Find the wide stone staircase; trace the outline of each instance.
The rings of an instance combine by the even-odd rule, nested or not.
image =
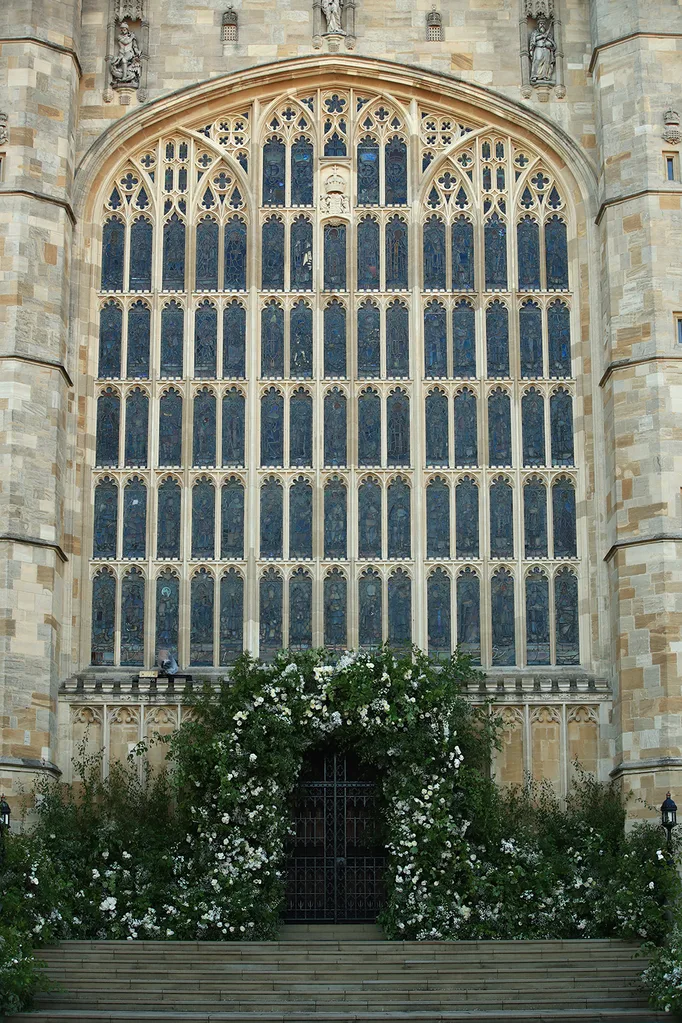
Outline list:
[[[70,941],[39,951],[54,989],[40,996],[35,1011],[11,1017],[12,1023],[158,1023],[162,1021],[254,1023],[442,1023],[449,1021],[581,1023],[647,1023],[672,1017],[650,1011],[638,979],[646,962],[635,955],[638,946],[611,940],[412,942],[384,942],[374,927],[323,927],[311,925],[285,929],[279,941],[263,943]]]

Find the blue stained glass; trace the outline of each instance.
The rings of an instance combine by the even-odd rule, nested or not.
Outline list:
[[[181,487],[174,479],[165,479],[158,489],[157,514],[157,549],[156,553],[158,559],[179,559],[180,553]]]
[[[283,583],[280,574],[273,569],[269,569],[260,579],[259,590],[259,621],[260,657],[265,660],[271,659],[282,647],[283,623]]]
[[[549,586],[547,576],[539,569],[534,569],[527,576],[525,582],[526,617],[526,657],[528,665],[545,665],[550,663],[550,655]]]
[[[424,290],[446,290],[445,228],[444,222],[438,216],[430,216],[423,226],[423,256]]]
[[[341,156],[345,157],[347,155],[347,151],[345,139],[335,130],[325,143],[324,148],[324,156]]]
[[[495,212],[486,223],[484,229],[485,251],[485,287],[487,291],[494,290],[507,290],[507,270],[506,225]]]
[[[470,478],[464,478],[457,485],[455,491],[456,537],[456,557],[461,558],[471,557],[479,558],[479,494],[477,485]]]
[[[394,136],[385,146],[385,205],[403,205],[407,203],[407,146],[398,136]]]
[[[290,287],[291,291],[311,290],[313,285],[313,234],[311,221],[302,216],[295,219],[291,225],[290,246]]]
[[[487,376],[492,377],[506,377],[510,376],[509,365],[509,336],[508,313],[507,307],[496,299],[486,309]]]
[[[127,366],[127,377],[132,378],[140,378],[145,379],[149,377],[150,338],[150,329],[151,315],[149,307],[143,301],[137,301],[131,305],[128,311]]]
[[[472,305],[466,301],[460,301],[455,304],[452,315],[453,331],[453,376],[471,378],[476,376],[476,349],[475,326],[475,312]]]
[[[382,559],[382,499],[381,486],[376,480],[368,479],[363,481],[358,490],[358,557],[364,558]]]
[[[358,290],[380,290],[380,235],[378,222],[371,217],[365,217],[359,222],[357,230],[357,264]]]
[[[289,581],[289,648],[294,649],[309,649],[312,645],[312,580],[309,574],[302,569],[298,569],[291,577]]]
[[[93,558],[115,558],[117,545],[118,497],[118,488],[113,480],[105,478],[95,488],[94,504],[93,553]]]
[[[216,399],[214,393],[206,388],[197,392],[194,398],[193,417],[193,466],[214,466],[216,462]]]
[[[313,317],[312,310],[306,302],[300,300],[293,305],[290,314],[290,375],[294,378],[311,378],[313,373],[313,343],[312,339],[313,327]]]
[[[131,559],[138,558],[145,558],[146,552],[147,488],[139,478],[135,477],[125,486],[123,498],[123,557]]]
[[[222,396],[222,465],[227,466],[240,466],[245,464],[245,397],[237,388],[232,388]]]
[[[410,465],[410,415],[409,398],[403,390],[396,390],[387,398],[387,458],[389,466]]]
[[[521,376],[527,378],[543,377],[542,324],[541,311],[536,303],[530,301],[523,303],[519,311],[520,356]]]
[[[474,244],[473,225],[468,219],[462,216],[455,220],[452,226],[452,291],[474,290]]]
[[[534,388],[532,388],[523,395],[522,402],[522,432],[523,462],[524,466],[541,466],[545,464],[545,437],[544,414],[544,397]]]
[[[178,217],[177,213],[173,213],[169,220],[164,224],[163,233],[163,262],[162,285],[163,290],[172,290],[183,291],[185,287],[185,235],[186,231],[184,222]]]
[[[379,205],[379,144],[368,136],[361,140],[357,148],[357,175],[358,205]]]
[[[161,396],[159,404],[159,443],[158,466],[180,466],[182,462],[182,412],[183,400],[179,392],[172,388]]]
[[[261,466],[283,466],[284,420],[284,401],[282,395],[272,387],[261,397]]]
[[[347,581],[341,572],[335,568],[325,577],[323,598],[324,610],[324,644],[326,648],[344,649],[347,644]]]
[[[271,217],[262,225],[262,247],[261,251],[262,273],[262,290],[283,290],[284,286],[284,225],[281,219],[277,217]]]
[[[326,377],[346,377],[346,310],[341,303],[335,299],[324,309],[324,371]]]
[[[243,650],[244,585],[243,578],[235,569],[231,569],[222,576],[220,583],[220,665],[230,664]]]
[[[465,568],[457,578],[457,644],[460,651],[471,658],[473,664],[480,664],[481,658],[480,617],[480,581],[473,569]]]
[[[227,559],[231,558],[242,559],[244,552],[244,487],[238,479],[231,479],[221,487],[221,559]]]
[[[564,388],[560,388],[550,397],[550,415],[552,466],[564,466],[573,465],[574,459],[573,416],[571,395]]]
[[[133,567],[124,577],[122,582],[121,603],[121,648],[120,661],[121,665],[144,665],[144,626],[145,604],[145,580],[141,571]]]
[[[100,466],[117,466],[119,461],[120,400],[119,396],[112,390],[108,388],[99,396],[97,406],[96,447],[96,464]]]
[[[304,479],[298,479],[291,486],[289,492],[289,555],[290,559],[312,558],[312,534],[313,492],[310,483]]]
[[[556,214],[545,223],[545,239],[546,261],[547,289],[568,290],[568,282],[567,232],[565,224]]]
[[[240,217],[234,216],[226,223],[224,231],[224,289],[228,291],[239,291],[246,290],[247,261],[247,232],[246,225]]]
[[[283,488],[277,480],[269,479],[261,486],[260,503],[260,558],[282,558],[283,554]]]
[[[512,461],[511,448],[511,424],[510,401],[509,395],[503,390],[498,388],[488,397],[488,430],[489,466],[510,466]]]
[[[219,233],[218,223],[213,218],[205,218],[199,222],[196,229],[195,291],[210,291],[218,289],[218,267]]]
[[[342,225],[325,224],[324,229],[324,291],[346,291],[346,227]]]
[[[404,303],[396,300],[389,304],[386,311],[386,372],[388,377],[409,377],[409,315],[408,310]]]
[[[100,378],[120,378],[121,367],[122,309],[117,303],[110,301],[103,306],[100,311],[98,374]]]
[[[576,576],[567,568],[563,568],[556,574],[554,582],[555,612],[556,664],[561,665],[580,664],[579,639],[578,592],[578,584]]]
[[[425,367],[424,371],[426,377],[447,377],[447,330],[446,311],[443,304],[434,300],[427,304],[424,311],[424,351]]]
[[[446,395],[438,389],[427,395],[425,407],[426,441],[426,465],[431,466],[447,466],[449,462],[448,413],[448,400]]]
[[[571,376],[570,312],[566,304],[556,301],[548,306],[547,317],[549,358],[549,376],[556,378],[565,378]]]
[[[541,286],[540,279],[540,259],[539,226],[533,218],[526,216],[521,219],[517,225],[518,284],[519,291],[539,290]]]
[[[246,311],[243,305],[235,300],[224,306],[223,313],[223,377],[228,378],[243,378],[245,374],[245,347],[246,325]]]
[[[290,399],[290,426],[289,430],[290,442],[290,449],[289,456],[290,466],[312,466],[312,458],[313,405],[311,396],[301,389],[294,392]]]
[[[178,303],[172,301],[162,309],[161,318],[161,361],[160,374],[162,378],[175,377],[183,377],[184,317],[184,310]]]
[[[492,484],[490,488],[490,558],[513,558],[514,554],[513,499],[513,492],[509,483],[502,479],[497,479]]]
[[[308,206],[313,205],[314,152],[312,144],[303,137],[299,137],[294,142],[291,148],[291,206],[298,206],[303,205]]]
[[[448,658],[451,653],[451,588],[450,579],[445,570],[438,568],[429,576],[427,584],[428,655],[437,658],[444,656]]]
[[[405,558],[411,558],[411,495],[409,486],[403,480],[397,479],[388,486],[388,508],[387,521],[388,543],[388,559]]]
[[[554,483],[552,490],[554,553],[554,558],[571,558],[577,556],[576,528],[576,508],[575,489],[571,481],[565,478],[561,478]]]
[[[116,582],[112,573],[107,570],[102,570],[94,576],[92,587],[91,650],[91,664],[96,665],[113,665],[114,660],[116,587]]]
[[[407,224],[399,216],[394,216],[387,221],[385,229],[385,258],[386,290],[408,289],[408,231]]]
[[[157,661],[160,662],[172,656],[177,659],[178,653],[179,613],[179,578],[170,570],[166,570],[158,576],[156,583],[156,641]]]
[[[267,303],[261,310],[261,376],[265,378],[270,377],[277,377],[282,378],[284,374],[284,312],[282,306],[274,300]]]
[[[514,665],[516,661],[515,638],[515,614],[514,581],[511,573],[501,567],[494,574],[491,581],[492,660],[493,666]]]
[[[391,646],[399,648],[411,645],[412,639],[411,579],[404,570],[399,569],[388,579],[388,641]]]
[[[215,489],[210,479],[202,478],[194,486],[192,490],[192,531],[191,554],[192,558],[213,560],[215,553]]]
[[[547,499],[546,488],[543,482],[539,480],[531,480],[525,484],[523,492],[524,496],[524,520],[525,558],[547,557]]]
[[[191,580],[190,642],[190,664],[200,666],[213,665],[213,619],[214,597],[214,580],[211,574],[202,568]]]
[[[347,495],[346,488],[341,481],[333,479],[326,486],[324,490],[324,558],[346,558],[347,554],[346,536],[347,532]]]
[[[129,393],[126,402],[125,449],[125,466],[147,467],[149,401],[147,396],[141,389],[136,389]]]
[[[125,228],[123,222],[116,218],[112,218],[103,225],[102,246],[102,258],[101,291],[123,291],[124,250],[125,242]]]
[[[145,218],[139,218],[131,225],[130,238],[129,288],[130,292],[151,290],[152,266],[152,251],[153,231],[152,224]]]
[[[357,317],[358,347],[358,376],[362,378],[374,378],[380,376],[380,315],[378,307],[374,302],[366,301],[358,309]]]
[[[284,143],[280,139],[272,138],[265,143],[262,153],[263,161],[263,206],[285,206],[285,167],[286,149]]]
[[[470,467],[478,465],[477,410],[477,400],[475,394],[467,388],[465,388],[456,395],[454,401],[455,439],[455,463],[457,467]]]
[[[427,557],[449,559],[450,555],[450,491],[446,483],[441,479],[434,479],[428,484],[426,492],[426,529]]]
[[[377,572],[369,569],[361,577],[358,584],[359,598],[359,643],[361,647],[379,647],[382,642],[382,582]]]

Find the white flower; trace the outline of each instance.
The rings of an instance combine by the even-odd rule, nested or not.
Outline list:
[[[99,871],[97,869],[93,869],[92,872],[93,879],[99,879],[100,875]]]
[[[254,763],[257,759],[257,755],[255,753],[251,753],[249,756],[249,760]]]
[[[114,913],[116,909],[117,901],[113,896],[109,896],[100,903],[100,910],[104,912],[109,912]]]
[[[129,860],[132,858],[130,853],[126,852],[128,851],[123,851],[122,854],[122,858],[125,860]]]

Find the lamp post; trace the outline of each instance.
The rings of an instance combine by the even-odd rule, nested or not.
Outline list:
[[[661,826],[667,831],[667,848],[669,851],[672,847],[672,831],[677,823],[676,816],[677,806],[671,797],[671,793],[667,791],[666,797],[661,806]]]
[[[4,862],[5,856],[5,831],[10,829],[11,815],[11,811],[9,806],[3,793],[0,797],[0,866]]]

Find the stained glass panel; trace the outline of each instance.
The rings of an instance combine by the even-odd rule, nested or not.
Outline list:
[[[455,430],[455,464],[459,467],[474,467],[478,465],[477,410],[477,399],[473,392],[467,388],[465,388],[455,395],[454,404]]]
[[[562,568],[557,573],[554,580],[555,610],[556,660],[557,665],[571,665],[580,663],[579,643],[578,585],[576,576],[567,568]]]
[[[223,312],[223,378],[241,378],[245,377],[245,356],[246,310],[240,302],[234,300],[224,307]]]
[[[452,291],[474,290],[474,247],[473,224],[463,216],[456,219],[452,225]]]
[[[289,555],[290,559],[312,558],[312,536],[313,492],[312,487],[306,479],[298,479],[291,486],[289,492]]]
[[[447,377],[447,330],[446,311],[443,304],[434,300],[427,304],[424,313],[424,341],[425,377]]]
[[[389,304],[386,311],[386,372],[388,377],[399,378],[409,377],[409,314],[406,305],[397,300]]]
[[[346,291],[346,227],[342,225],[336,225],[326,224],[324,228],[324,291]]]
[[[552,489],[554,552],[554,558],[572,558],[577,556],[576,523],[576,508],[575,489],[571,481],[565,478],[561,478],[554,483]]]
[[[371,137],[367,136],[361,140],[357,148],[357,183],[358,195],[357,199],[358,205],[379,205],[379,146]]]
[[[548,342],[549,352],[549,373],[551,377],[558,378],[571,377],[570,312],[565,304],[557,301],[550,304],[547,311]]]
[[[144,628],[145,606],[145,580],[141,571],[133,567],[124,577],[122,582],[121,603],[121,642],[120,661],[121,665],[144,665]]]
[[[364,558],[382,559],[382,503],[381,486],[376,480],[366,479],[361,484],[358,491],[358,557]]]
[[[545,574],[539,569],[532,569],[525,579],[526,619],[526,657],[528,665],[546,665],[550,663],[549,583]]]
[[[485,252],[485,291],[498,290],[507,290],[507,269],[506,224],[495,212],[485,224],[484,230]]]
[[[403,290],[408,288],[408,230],[406,222],[398,216],[394,216],[387,221],[385,229],[385,258],[386,290]]]
[[[290,425],[289,430],[290,444],[289,461],[291,466],[312,466],[312,456],[313,408],[312,397],[300,388],[290,397]]]
[[[525,558],[547,557],[547,499],[546,488],[543,481],[532,479],[524,485],[524,520]]]
[[[396,479],[388,486],[388,510],[387,521],[388,543],[388,559],[411,558],[411,495],[410,488],[404,480]]]
[[[428,577],[427,585],[428,652],[429,656],[437,659],[442,657],[449,658],[451,654],[451,589],[450,578],[443,569],[438,568]]]
[[[116,580],[110,571],[103,569],[94,576],[92,588],[91,649],[91,664],[96,665],[114,665],[116,590]]]
[[[293,305],[290,314],[290,375],[294,378],[311,378],[313,374],[313,315],[312,310],[306,302],[300,300]]]
[[[260,627],[259,631],[260,645],[260,655],[263,660],[270,660],[282,648],[283,590],[283,583],[280,574],[273,569],[269,569],[260,579],[259,592],[260,611],[259,615]]]
[[[382,644],[382,584],[379,574],[369,568],[361,577],[358,584],[359,598],[359,643],[361,647],[376,647]]]
[[[388,641],[391,646],[398,648],[410,646],[412,641],[411,580],[407,573],[399,569],[388,579]]]
[[[272,387],[261,399],[261,466],[283,466],[284,427],[284,401],[282,395]]]
[[[455,491],[456,543],[456,557],[461,558],[479,558],[479,490],[474,481],[468,478],[463,478],[457,485]]]
[[[193,409],[193,466],[214,466],[216,462],[216,397],[207,387],[195,393]]]
[[[502,479],[496,479],[490,487],[490,558],[514,558],[513,512],[513,492],[509,483]]]
[[[312,144],[303,137],[299,137],[294,142],[291,148],[291,206],[312,206],[313,200],[314,152]]]
[[[260,558],[283,558],[283,488],[277,480],[269,479],[261,486],[260,503]]]
[[[218,223],[212,218],[205,218],[199,222],[196,229],[195,291],[213,291],[218,289],[218,270],[219,230]]]
[[[359,290],[380,290],[380,247],[379,224],[371,217],[365,217],[360,222],[357,229],[357,273]]]
[[[312,579],[309,574],[302,569],[298,569],[291,577],[289,581],[289,648],[294,649],[309,649],[312,645]]]
[[[533,218],[526,216],[521,219],[517,225],[518,286],[520,291],[539,290],[541,286],[540,279],[540,259],[539,226]]]
[[[150,328],[151,313],[148,306],[143,301],[137,301],[130,306],[128,313],[127,366],[127,378],[149,378]]]
[[[492,635],[492,666],[514,665],[516,661],[515,642],[515,612],[514,581],[510,572],[500,567],[494,574],[491,580],[491,613]]]
[[[161,396],[159,404],[158,465],[162,467],[169,466],[180,466],[182,462],[182,398],[178,391],[172,388]]]
[[[172,301],[162,309],[161,318],[161,362],[160,373],[161,377],[182,377],[183,373],[184,319],[184,310],[178,303]]]
[[[117,545],[118,499],[118,488],[115,482],[108,477],[99,482],[95,489],[94,501],[93,558],[115,558]]]
[[[158,576],[156,583],[156,643],[157,659],[159,663],[172,657],[178,658],[179,608],[179,579],[171,570],[166,570]]]
[[[476,573],[470,568],[465,568],[457,578],[457,644],[460,651],[471,658],[473,664],[481,664],[480,601],[480,580]]]
[[[119,396],[112,390],[108,388],[99,396],[97,405],[96,446],[96,465],[101,466],[117,466],[119,459],[120,403]]]
[[[123,557],[129,559],[144,558],[146,554],[146,535],[147,489],[143,482],[137,477],[133,477],[125,487],[123,501]]]
[[[224,231],[224,290],[231,291],[241,291],[246,290],[247,260],[247,231],[245,222],[241,218],[234,216],[226,223]]]
[[[522,397],[522,432],[523,466],[541,466],[545,464],[545,436],[544,413],[544,397],[534,388],[530,388]]]
[[[450,490],[444,480],[434,479],[428,485],[426,491],[426,521],[427,558],[449,559],[450,555]]]
[[[403,390],[396,390],[387,398],[387,458],[389,466],[410,465],[410,407],[408,395]]]
[[[116,302],[109,301],[100,310],[98,375],[101,378],[118,378],[121,374],[122,309]]]
[[[508,310],[504,304],[497,300],[489,305],[486,310],[487,373],[489,377],[509,377],[509,339]]]
[[[103,225],[102,242],[102,262],[101,291],[123,291],[124,250],[125,244],[125,228],[123,222],[115,218],[111,218]]]
[[[559,388],[550,398],[550,415],[552,466],[568,466],[574,464],[574,450],[573,427],[572,398],[569,392],[563,388]]]
[[[556,214],[545,223],[545,242],[547,289],[568,290],[567,226]]]
[[[191,584],[190,641],[190,665],[201,666],[213,664],[213,619],[214,597],[214,578],[205,569],[201,569],[192,579]]]
[[[213,560],[215,553],[215,488],[210,480],[203,478],[196,483],[192,490],[192,533],[191,554],[192,558]]]
[[[347,416],[346,397],[335,387],[331,392],[325,395],[324,402],[324,463],[328,466],[342,466],[346,464],[347,458]]]
[[[263,206],[285,206],[285,165],[286,149],[284,143],[280,139],[272,138],[265,143],[262,150],[263,168]]]
[[[222,576],[220,583],[220,665],[230,664],[241,654],[243,647],[244,585],[242,576],[232,568]]]
[[[380,376],[380,315],[378,307],[374,302],[366,301],[358,309],[357,315],[358,347],[358,377],[363,378],[374,378]]]
[[[324,309],[324,371],[326,377],[346,377],[346,311],[344,306],[335,299]]]
[[[448,413],[448,398],[441,390],[435,390],[427,396],[425,406],[426,446],[426,465],[431,466],[447,466],[449,462]]]
[[[131,467],[147,467],[149,398],[141,389],[135,389],[129,393],[126,402],[125,447],[125,465]]]
[[[284,224],[280,218],[272,216],[262,226],[261,264],[262,268],[262,289],[266,291],[284,290]]]
[[[292,291],[311,290],[313,285],[313,234],[312,223],[308,218],[301,216],[294,220],[291,226],[290,241],[290,287]]]
[[[445,224],[441,218],[434,215],[426,220],[423,227],[423,281],[425,290],[445,290],[446,286],[445,228]]]
[[[403,205],[407,203],[407,146],[398,136],[394,136],[387,143],[385,147],[385,205]]]
[[[520,356],[521,375],[525,378],[537,378],[543,376],[542,316],[539,306],[533,301],[524,302],[519,312]]]
[[[324,489],[324,558],[346,558],[347,511],[347,495],[346,488],[340,480],[331,480]]]
[[[269,377],[282,378],[284,374],[284,311],[281,305],[274,300],[267,303],[261,310],[261,376],[265,378]]]
[[[335,568],[324,578],[324,592],[323,596],[324,612],[324,645],[328,648],[342,649],[346,647],[347,641],[347,581],[341,572]]]
[[[506,466],[511,465],[511,426],[510,399],[508,393],[499,388],[492,392],[488,399],[489,465],[494,466]]]
[[[237,388],[232,388],[224,394],[222,401],[222,465],[227,466],[240,466],[245,464],[245,397]]]
[[[163,290],[178,291],[183,291],[185,287],[185,237],[186,231],[184,222],[180,219],[177,213],[173,213],[169,220],[164,224],[163,233],[163,262],[162,285]]]
[[[217,373],[217,310],[214,304],[206,300],[201,302],[195,311],[194,364],[194,376],[201,378],[215,378]]]
[[[372,389],[368,389],[361,394],[358,399],[358,466],[377,466],[381,464],[381,401],[378,393]]]
[[[458,377],[471,378],[476,376],[475,312],[470,302],[460,301],[454,305],[452,316],[453,330],[453,376]]]
[[[158,559],[179,559],[180,553],[181,487],[174,479],[165,479],[158,489],[157,516],[157,546],[156,555]]]
[[[221,542],[220,553],[221,559],[242,559],[244,555],[244,488],[242,483],[236,479],[232,479],[222,485],[221,496]]]

